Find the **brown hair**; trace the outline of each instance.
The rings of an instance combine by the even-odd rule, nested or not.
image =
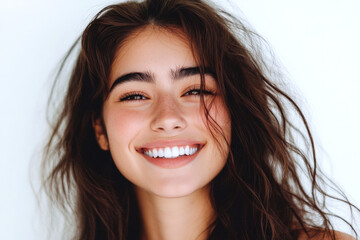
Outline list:
[[[129,2],[108,6],[98,13],[85,30],[81,38],[81,47],[70,80],[61,111],[56,116],[56,121],[45,151],[44,162],[44,184],[50,197],[65,208],[70,207],[76,219],[76,239],[139,239],[140,222],[138,209],[130,182],[122,176],[116,167],[109,152],[101,150],[97,143],[92,125],[92,117],[101,117],[103,103],[109,93],[108,86],[109,74],[116,50],[123,44],[132,33],[149,25],[153,25],[164,29],[176,29],[185,34],[190,41],[193,52],[199,65],[210,69],[216,77],[218,86],[231,117],[231,134],[230,153],[225,167],[211,183],[211,201],[217,217],[209,228],[209,239],[296,239],[303,230],[310,236],[310,228],[316,233],[320,232],[335,239],[327,208],[323,206],[327,198],[336,199],[356,209],[338,189],[339,198],[328,194],[322,189],[327,184],[333,184],[318,170],[314,143],[306,119],[297,104],[269,78],[273,76],[262,59],[257,48],[261,43],[261,38],[247,28],[238,20],[227,13],[199,0],[148,0],[141,2]],[[289,117],[288,109],[292,109],[299,117],[303,125],[303,131],[296,127]],[[310,155],[302,148],[294,136],[300,136],[309,147]],[[311,184],[310,191],[305,188],[302,175],[306,176]],[[349,224],[356,235],[354,228]],[[74,46],[69,52],[74,51]]]

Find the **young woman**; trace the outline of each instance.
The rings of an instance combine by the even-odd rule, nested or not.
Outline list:
[[[81,38],[81,46],[65,97],[63,107],[57,118],[46,150],[44,171],[49,170],[44,183],[50,196],[71,212],[75,219],[75,239],[354,239],[348,235],[334,231],[323,203],[329,198],[336,198],[325,193],[320,183],[325,184],[324,179],[317,169],[314,145],[306,120],[296,103],[270,79],[271,75],[254,47],[258,38],[233,17],[210,6],[203,1],[185,0],[150,0],[142,2],[128,2],[110,6],[102,10],[86,28]],[[285,107],[294,110],[302,121],[305,131],[300,131],[289,119]],[[309,143],[311,154],[307,155],[296,139],[297,134]],[[310,189],[302,183],[304,173],[311,183]],[[337,199],[357,210],[347,199]]]

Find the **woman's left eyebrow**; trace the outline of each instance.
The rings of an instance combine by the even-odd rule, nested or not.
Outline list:
[[[201,68],[198,66],[195,67],[181,68],[174,71],[172,71],[172,79],[176,80],[191,76],[196,75],[201,73]],[[203,67],[203,73],[206,74],[210,75],[213,77],[215,77],[215,75],[209,68],[205,67]]]
[[[111,92],[114,88],[116,86],[125,82],[133,81],[150,82],[154,82],[154,74],[148,71],[144,72],[133,72],[125,74],[117,78],[114,82],[110,88],[109,92]],[[171,76],[172,80],[177,80],[185,78],[190,76],[197,75],[201,73],[201,68],[197,66],[193,67],[179,68],[171,71]],[[215,78],[215,74],[209,69],[205,67],[203,69],[204,74],[210,75],[214,78]]]

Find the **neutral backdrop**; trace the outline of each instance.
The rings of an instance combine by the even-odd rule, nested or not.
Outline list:
[[[318,146],[324,150],[320,153],[322,168],[348,195],[355,203],[360,204],[359,174],[360,162],[360,113],[359,78],[360,62],[360,0],[304,0],[300,1],[278,0],[238,0],[230,4],[225,1],[217,1],[233,10],[237,8],[259,34],[270,43],[279,61],[284,67],[305,110],[309,116]],[[30,181],[38,189],[38,167],[41,148],[46,131],[45,111],[46,101],[55,71],[61,58],[94,15],[100,9],[113,1],[77,0],[48,1],[42,0],[0,0],[0,163],[0,239],[46,239],[46,221],[38,207]],[[335,226],[342,230],[342,225]]]

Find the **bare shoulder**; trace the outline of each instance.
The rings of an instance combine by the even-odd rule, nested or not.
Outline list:
[[[328,237],[323,237],[321,233],[313,237],[309,238],[306,234],[305,232],[302,232],[299,237],[298,240],[329,240],[332,238]],[[336,240],[357,240],[354,237],[348,234],[342,232],[336,231],[335,232]]]

